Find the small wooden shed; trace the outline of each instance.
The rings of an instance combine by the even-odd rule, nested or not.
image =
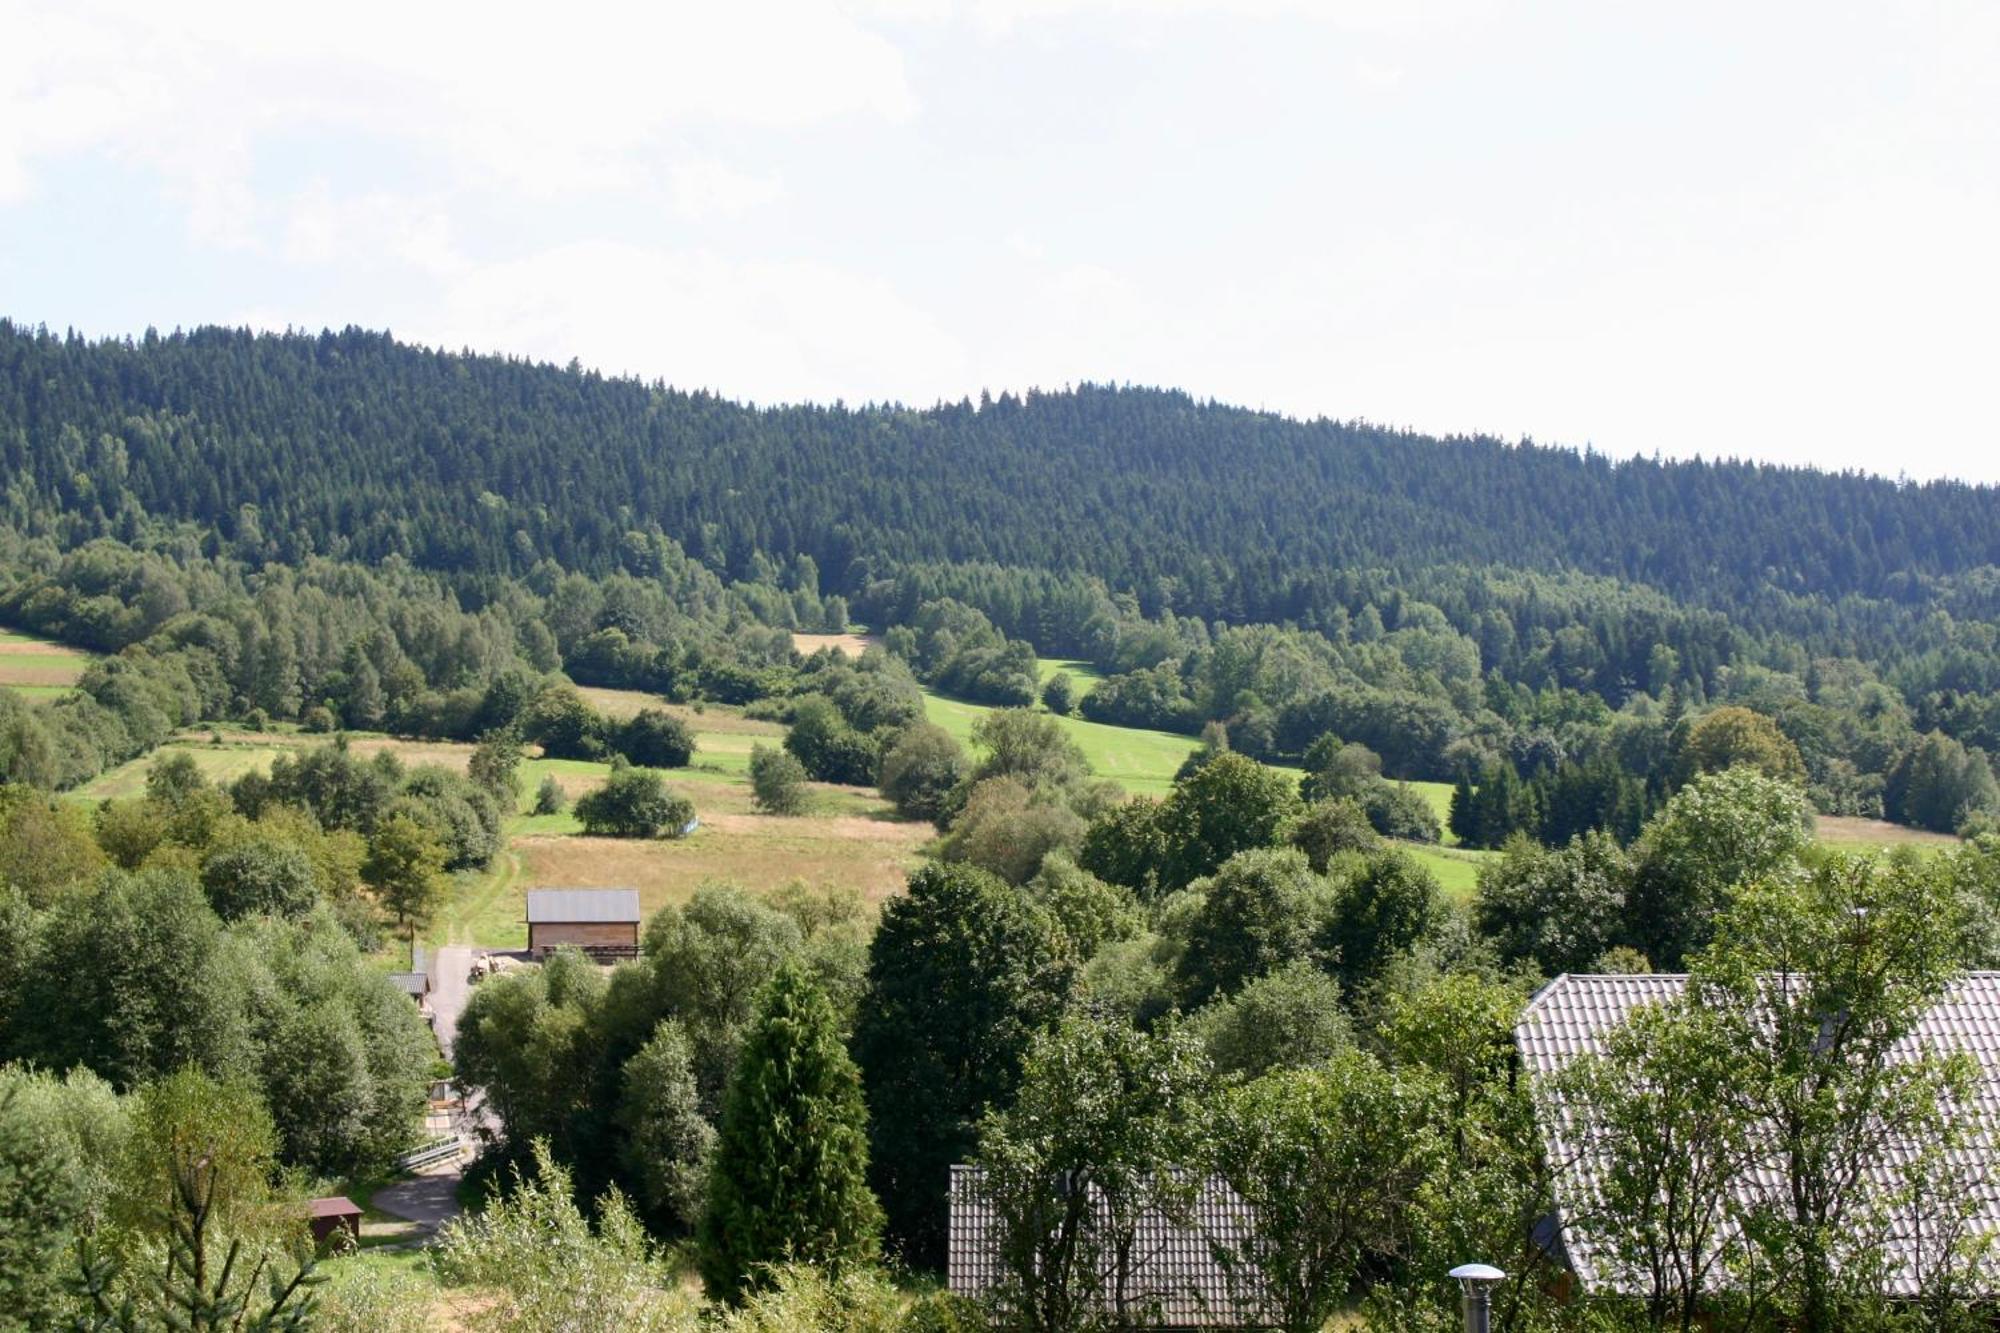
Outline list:
[[[636,957],[639,951],[640,910],[638,890],[626,888],[591,888],[561,889],[546,888],[528,890],[526,908],[530,955],[539,959],[558,947],[571,946],[598,958]]]
[[[360,1237],[362,1209],[344,1195],[309,1199],[307,1206],[309,1226],[315,1243],[323,1246],[338,1233],[344,1231],[358,1244]]]

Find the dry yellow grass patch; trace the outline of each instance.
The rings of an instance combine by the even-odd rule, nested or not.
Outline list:
[[[13,688],[30,697],[54,697],[72,688],[93,659],[91,653],[11,631],[0,630],[0,687]]]
[[[746,718],[738,707],[719,704],[705,704],[700,707],[670,702],[660,696],[640,691],[595,687],[579,687],[579,694],[608,717],[619,720],[631,717],[643,709],[657,709],[679,718],[697,733],[732,734],[781,737],[786,729],[777,723]]]
[[[349,740],[349,749],[359,758],[370,758],[383,751],[391,752],[407,766],[436,765],[461,773],[465,772],[475,747],[468,743],[434,740],[414,740],[368,737]]]
[[[579,686],[578,693],[606,716],[619,720],[630,717],[643,709],[666,706],[665,701],[658,696],[641,691],[601,687]]]
[[[816,634],[794,633],[792,637],[795,650],[804,655],[810,655],[822,649],[833,648],[851,657],[861,657],[867,649],[878,641],[877,636],[858,634]]]
[[[1960,840],[1954,836],[1900,825],[1876,819],[1821,815],[1816,820],[1817,836],[1821,842],[1838,847],[1890,847],[1900,845],[1943,847],[1959,845]]]
[[[523,862],[523,883],[532,886],[620,886],[638,888],[644,913],[686,900],[699,885],[710,880],[733,883],[755,892],[768,892],[800,879],[810,885],[856,889],[874,903],[899,891],[931,831],[928,825],[836,815],[793,818],[715,813],[703,815],[703,827],[684,841],[651,841],[573,836],[522,836],[512,846]]]

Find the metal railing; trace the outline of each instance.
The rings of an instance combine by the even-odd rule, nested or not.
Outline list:
[[[395,1166],[402,1170],[413,1170],[457,1157],[462,1151],[462,1140],[455,1134],[431,1140],[395,1159]]]

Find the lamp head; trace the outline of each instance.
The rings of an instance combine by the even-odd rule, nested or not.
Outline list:
[[[1502,1270],[1486,1264],[1470,1263],[1461,1265],[1450,1270],[1449,1276],[1458,1281],[1467,1295],[1476,1295],[1488,1292],[1506,1277]]]

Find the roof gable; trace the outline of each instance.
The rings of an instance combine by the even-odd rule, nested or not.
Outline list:
[[[526,898],[526,919],[529,924],[620,923],[638,923],[641,918],[639,895],[635,888],[541,888],[528,890]]]

